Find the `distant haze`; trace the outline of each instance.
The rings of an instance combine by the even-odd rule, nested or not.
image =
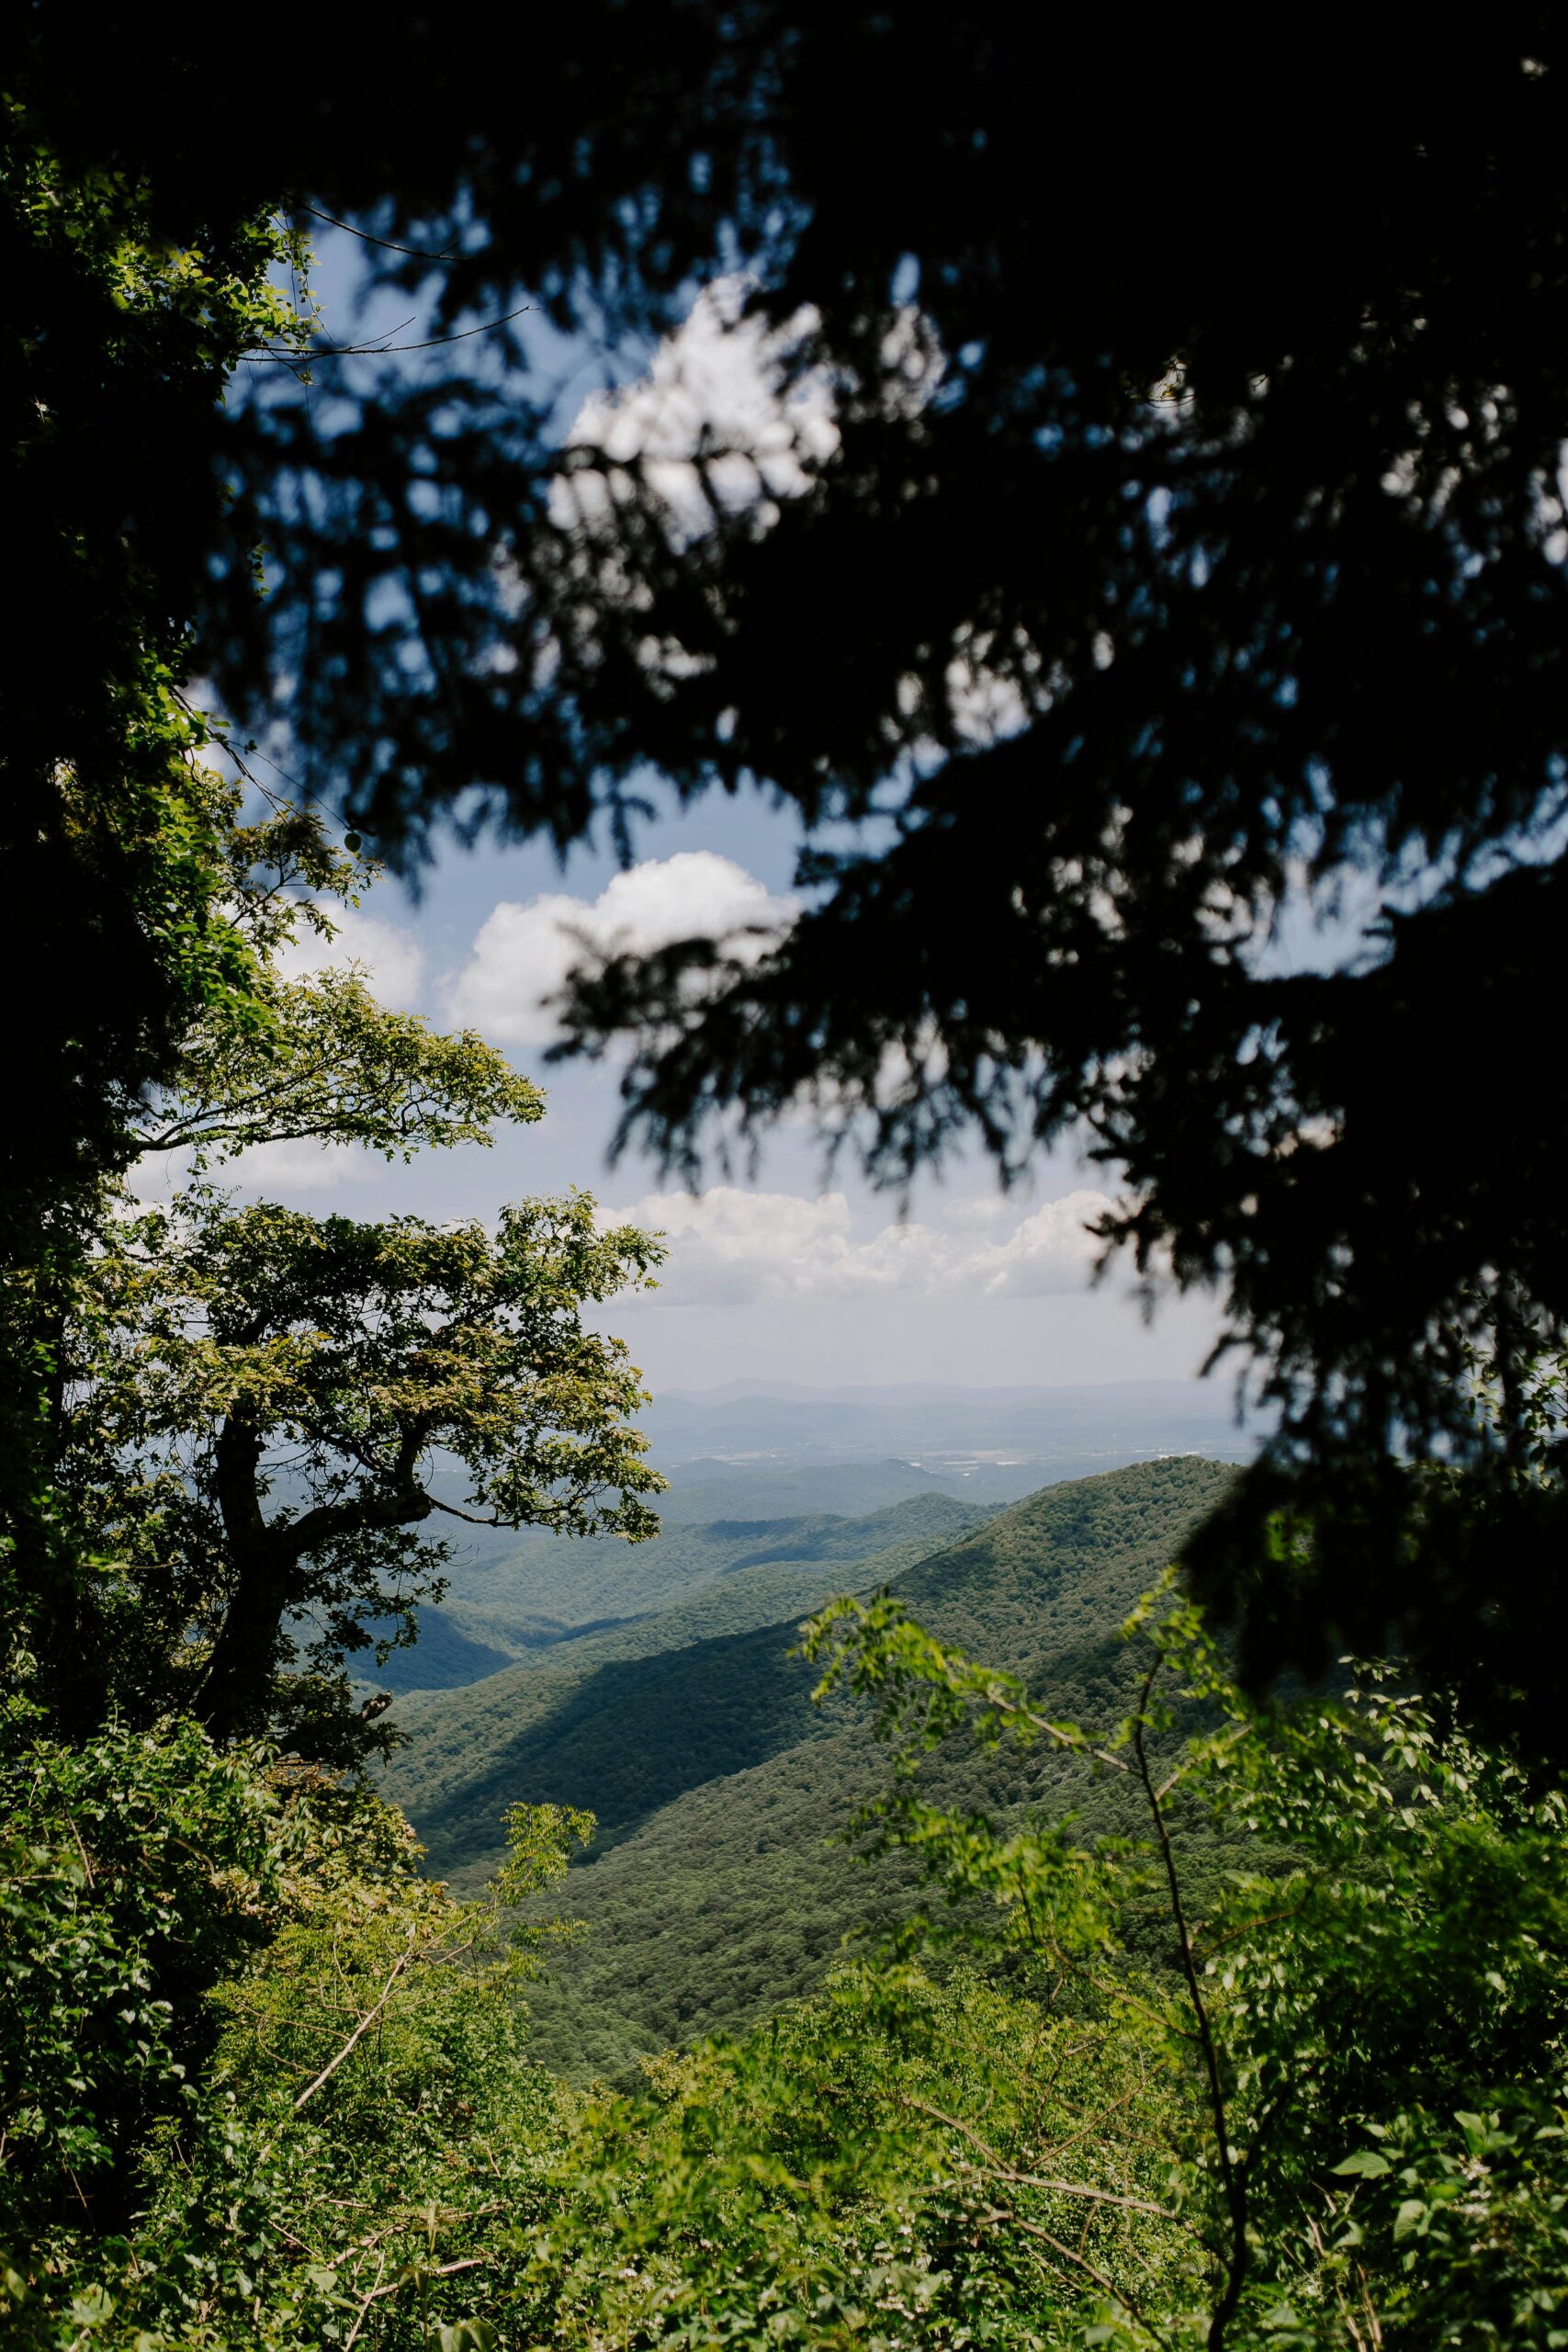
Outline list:
[[[1186,1380],[1133,1381],[1078,1385],[980,1387],[935,1384],[811,1388],[784,1381],[737,1381],[708,1390],[661,1390],[643,1416],[656,1462],[670,1476],[683,1517],[694,1485],[824,1465],[898,1463],[931,1473],[932,1486],[998,1501],[1053,1481],[1167,1454],[1195,1453],[1224,1460],[1244,1461],[1256,1446],[1256,1433],[1238,1426],[1227,1387]]]

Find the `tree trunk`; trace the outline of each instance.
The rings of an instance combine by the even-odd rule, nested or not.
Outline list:
[[[279,1545],[263,1513],[258,1488],[262,1445],[261,1433],[241,1417],[230,1415],[218,1436],[216,1453],[215,1492],[235,1577],[229,1604],[195,1707],[215,1740],[225,1741],[265,1728],[282,1627],[298,1554]]]
[[[435,1508],[414,1476],[421,1443],[418,1430],[406,1430],[385,1492],[312,1509],[295,1521],[269,1526],[262,1508],[259,1477],[263,1451],[262,1432],[240,1415],[230,1415],[217,1440],[214,1486],[234,1574],[231,1598],[194,1709],[216,1741],[264,1734],[269,1722],[285,1617],[299,1598],[299,1567],[312,1551],[361,1529],[417,1523]]]

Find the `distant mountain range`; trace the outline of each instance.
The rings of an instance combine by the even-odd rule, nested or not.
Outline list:
[[[1250,1456],[1257,1434],[1237,1427],[1232,1396],[1224,1383],[1168,1380],[1061,1386],[980,1388],[934,1385],[811,1389],[780,1382],[733,1383],[709,1391],[661,1391],[643,1417],[656,1459],[681,1492],[728,1472],[901,1461],[927,1474],[931,1483],[981,1498],[1013,1499],[1055,1478],[1082,1476],[1125,1462],[1188,1452],[1237,1462]]]
[[[708,1632],[762,1623],[795,1605],[787,1598],[758,1616],[749,1597],[763,1589],[769,1572],[784,1568],[804,1609],[817,1592],[843,1589],[849,1565],[875,1556],[889,1576],[984,1521],[988,1510],[939,1493],[905,1491],[886,1507],[852,1515],[820,1511],[770,1516],[754,1490],[741,1498],[755,1506],[744,1515],[671,1522],[659,1538],[635,1546],[616,1539],[505,1538],[509,1552],[465,1556],[453,1564],[448,1600],[421,1611],[419,1642],[367,1679],[389,1690],[446,1689],[470,1683],[514,1663],[559,1663],[588,1641],[613,1642],[615,1654],[643,1649],[647,1627],[661,1629],[652,1646],[667,1646],[675,1611],[694,1607]],[[909,1481],[868,1480],[873,1493]]]
[[[1019,1498],[1018,1479],[1026,1480],[1022,1491],[1032,1491],[1041,1483],[1035,1465],[992,1474],[987,1464],[969,1476],[891,1455],[879,1460],[807,1462],[799,1465],[706,1457],[664,1469],[671,1489],[655,1502],[665,1528],[731,1518],[773,1519],[823,1512],[857,1516],[884,1510],[922,1495],[942,1494],[986,1508]]]

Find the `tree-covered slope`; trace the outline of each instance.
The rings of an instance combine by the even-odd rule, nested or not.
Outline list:
[[[744,1564],[725,1572],[684,1600],[655,1613],[568,1634],[546,1649],[536,1650],[517,1663],[556,1668],[648,1657],[799,1619],[852,1583],[854,1587],[887,1582],[937,1548],[931,1540],[911,1539],[865,1559],[815,1561],[793,1558]]]
[[[369,1669],[367,1679],[375,1686],[397,1692],[420,1689],[438,1690],[463,1687],[504,1668],[512,1663],[512,1653],[468,1635],[451,1617],[437,1607],[421,1609],[417,1646],[394,1651],[383,1666]]]
[[[817,1981],[847,1931],[900,1899],[901,1872],[865,1873],[833,1835],[885,1769],[858,1708],[811,1706],[809,1669],[791,1657],[797,1623],[792,1619],[654,1655],[515,1669],[464,1690],[412,1697],[397,1711],[412,1744],[394,1760],[386,1782],[426,1841],[432,1871],[470,1884],[494,1863],[502,1806],[519,1797],[585,1805],[600,1815],[601,1835],[571,1881],[571,1905],[592,1931],[535,1996],[542,2056],[570,2073],[624,2069],[638,2051],[744,2021]],[[1124,1704],[1125,1661],[1116,1631],[1232,1475],[1224,1465],[1184,1458],[1138,1466],[1044,1491],[893,1578],[894,1588],[938,1634],[1025,1673],[1060,1713],[1100,1720]],[[1078,1761],[1045,1751],[968,1773],[969,1793],[1003,1804],[1032,1797],[1101,1812],[1110,1800]],[[874,1575],[834,1579],[840,1587],[887,1580]]]
[[[655,1542],[536,1537],[520,1543],[513,1536],[507,1554],[462,1551],[450,1566],[450,1596],[439,1610],[422,1611],[420,1642],[371,1680],[401,1690],[473,1680],[513,1659],[526,1661],[551,1656],[562,1641],[662,1619],[667,1611],[740,1571],[783,1562],[852,1562],[886,1555],[884,1577],[984,1522],[987,1510],[939,1493],[921,1493],[855,1518],[823,1512],[781,1519],[751,1514],[690,1526],[668,1522]],[[424,1672],[422,1661],[448,1634],[502,1654],[468,1675]],[[704,1627],[709,1633],[743,1630],[766,1619],[732,1609]],[[797,1604],[786,1599],[773,1614],[782,1616]],[[651,1647],[673,1645],[661,1636]]]
[[[940,1490],[956,1500],[970,1499],[993,1504],[1015,1498],[1030,1474],[998,1492],[990,1478],[974,1479],[896,1457],[871,1462],[820,1462],[801,1465],[738,1464],[716,1459],[689,1462],[670,1472],[670,1490],[658,1504],[665,1524],[706,1522],[719,1518],[775,1518],[825,1512],[861,1517]]]
[[[933,1494],[862,1518],[725,1522],[659,1539],[675,1555],[685,1597],[665,1609],[560,1637],[460,1691],[434,1679],[416,1687],[426,1635],[412,1652],[396,1653],[381,1675],[389,1687],[412,1690],[398,1713],[414,1743],[395,1767],[391,1791],[419,1820],[439,1872],[468,1874],[498,1850],[498,1821],[519,1781],[561,1777],[593,1792],[580,1801],[599,1815],[598,1850],[682,1790],[742,1769],[800,1734],[801,1671],[784,1659],[800,1617],[851,1584],[864,1589],[892,1581],[943,1545],[953,1533],[984,1525],[987,1514]],[[518,1622],[502,1603],[435,1613],[437,1661],[457,1646],[495,1658],[457,1628],[490,1628],[516,1642]],[[776,1734],[775,1698],[787,1700]]]

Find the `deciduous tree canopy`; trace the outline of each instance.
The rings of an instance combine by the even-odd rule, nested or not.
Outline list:
[[[385,1701],[356,1715],[348,1703],[344,1656],[372,1646],[366,1624],[391,1613],[412,1641],[418,1599],[439,1587],[446,1547],[425,1532],[448,1521],[644,1537],[658,1528],[642,1497],[660,1486],[628,1420],[644,1394],[619,1342],[583,1331],[580,1309],[637,1280],[660,1254],[650,1237],[631,1227],[600,1233],[586,1195],[508,1208],[493,1238],[477,1224],[440,1228],[407,1216],[371,1225],[260,1204],[243,1210],[200,1193],[119,1224],[95,1257],[84,1307],[60,1475],[62,1489],[104,1566],[81,1592],[77,1671],[106,1680],[120,1716],[191,1711],[222,1739],[271,1733],[309,1755],[355,1756]]]

